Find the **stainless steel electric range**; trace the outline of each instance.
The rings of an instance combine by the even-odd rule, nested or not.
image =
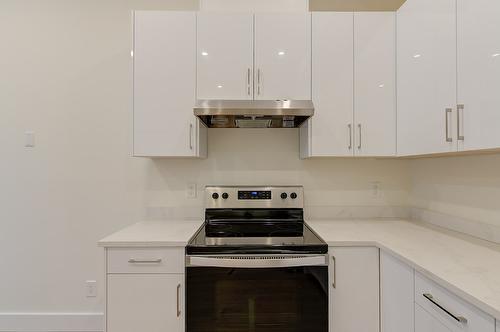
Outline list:
[[[205,222],[186,246],[186,289],[187,307],[186,332],[265,332],[328,332],[328,245],[308,227],[303,218],[303,188],[299,186],[270,186],[262,187],[208,186],[205,191],[206,199]]]

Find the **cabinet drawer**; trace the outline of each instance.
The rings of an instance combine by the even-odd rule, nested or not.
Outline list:
[[[184,273],[185,262],[184,253],[184,248],[179,248],[113,248],[107,249],[107,273]]]
[[[495,332],[495,319],[437,284],[429,279],[418,273],[415,274],[415,302],[432,315],[451,330],[456,331],[481,332]]]

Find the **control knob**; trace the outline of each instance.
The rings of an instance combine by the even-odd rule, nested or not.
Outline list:
[[[227,199],[229,197],[228,192],[227,194],[226,192],[222,194],[222,198],[225,199]]]
[[[297,198],[297,194],[294,192],[293,191],[290,195],[290,196],[292,199],[296,199]]]
[[[213,193],[212,196],[213,199],[218,199],[219,198],[219,194],[217,193]]]
[[[280,196],[282,199],[286,199],[287,198],[287,194],[284,192],[283,193],[282,192]]]

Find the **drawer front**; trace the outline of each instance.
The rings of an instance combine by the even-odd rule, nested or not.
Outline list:
[[[452,331],[471,332],[495,332],[495,319],[437,284],[429,279],[418,273],[415,274],[415,302],[432,315]]]
[[[179,248],[111,248],[107,249],[107,273],[184,273],[185,261],[184,248]]]

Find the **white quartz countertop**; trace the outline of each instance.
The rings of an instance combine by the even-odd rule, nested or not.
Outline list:
[[[415,269],[497,319],[500,319],[500,245],[493,244],[453,232],[401,220],[365,220],[361,221],[351,220],[344,221],[307,221],[311,228],[331,246],[376,246],[400,259],[410,265]]]
[[[331,246],[376,246],[404,261],[415,269],[497,319],[500,319],[500,245],[496,245],[457,233],[402,220],[321,220],[310,220],[306,223]],[[185,246],[201,225],[202,221],[192,221],[179,220],[175,221],[157,221],[139,222],[115,233],[99,241],[101,247],[142,247]]]
[[[194,234],[202,225],[202,221],[170,220],[168,221],[148,221],[136,223],[108,236],[98,242],[98,245],[104,247],[147,247],[180,246],[185,246]]]

